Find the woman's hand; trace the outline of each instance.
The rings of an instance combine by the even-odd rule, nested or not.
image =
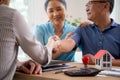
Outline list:
[[[19,62],[17,67],[17,71],[23,72],[29,74],[41,74],[42,73],[42,69],[39,63],[36,62],[31,60],[30,60],[23,62]]]

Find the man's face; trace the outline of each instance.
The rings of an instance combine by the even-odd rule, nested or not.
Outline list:
[[[105,6],[106,1],[104,0],[89,0],[87,4],[86,5],[86,10],[88,19],[92,21],[96,21],[95,20],[100,18],[104,12]]]

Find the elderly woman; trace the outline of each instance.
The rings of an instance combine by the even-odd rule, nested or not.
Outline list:
[[[65,39],[66,36],[69,32],[69,36],[70,35],[75,31],[76,27],[69,24],[65,21],[66,11],[67,7],[66,2],[65,0],[46,0],[45,5],[45,10],[48,16],[49,20],[47,23],[41,24],[36,26],[35,33],[37,40],[41,42],[44,46],[45,45],[48,43],[48,39],[51,35],[52,36],[56,35],[60,37],[60,39]],[[53,59],[58,60],[74,61],[74,57],[76,49],[75,47],[72,51],[64,53],[53,53]]]
[[[49,43],[45,46],[41,45],[41,43],[37,42],[34,37],[31,30],[30,31],[30,26],[28,26],[28,25],[18,11],[15,10],[8,7],[10,0],[0,0],[0,80],[14,80],[12,79],[16,70],[17,65],[18,67],[18,69],[24,71],[25,73],[32,74],[38,74],[42,70],[39,64],[44,65],[48,64],[50,62],[51,58],[51,54],[54,42],[50,38],[50,43]],[[19,45],[25,52],[25,53],[29,55],[34,61],[31,60],[26,62],[17,64],[18,63],[17,58],[18,53],[18,49]],[[36,61],[38,62],[35,62]]]

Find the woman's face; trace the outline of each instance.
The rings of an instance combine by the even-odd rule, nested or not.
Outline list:
[[[48,4],[47,10],[47,14],[49,18],[49,19],[53,25],[58,25],[63,23],[65,19],[66,14],[66,10],[64,5],[60,2],[57,0],[51,0]]]

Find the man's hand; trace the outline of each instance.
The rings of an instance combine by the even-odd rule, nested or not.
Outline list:
[[[92,65],[95,64],[95,60],[93,55],[91,54],[87,54],[83,56],[88,56],[89,58],[89,63],[87,63]]]
[[[25,62],[19,62],[18,66],[19,65],[17,68],[17,70],[28,74],[41,74],[42,73],[42,69],[39,63],[36,62],[31,60],[29,60]]]

